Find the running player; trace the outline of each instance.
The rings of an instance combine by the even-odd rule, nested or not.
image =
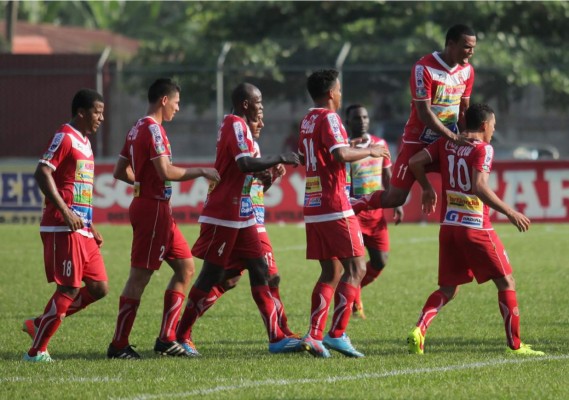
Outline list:
[[[315,105],[302,120],[298,145],[302,160],[306,168],[306,182],[304,204],[304,219],[306,226],[307,248],[307,259],[320,260],[321,274],[312,292],[310,324],[309,331],[303,339],[303,347],[315,357],[330,357],[329,348],[351,357],[364,357],[363,353],[356,350],[345,332],[351,315],[354,300],[365,271],[364,248],[358,221],[350,205],[346,179],[346,163],[357,161],[368,157],[390,157],[387,149],[379,144],[364,148],[350,147],[347,135],[337,111],[341,104],[341,88],[337,70],[320,70],[311,74],[307,81],[307,89]],[[336,304],[331,327],[327,335],[323,337],[332,295]]]
[[[154,351],[159,355],[192,357],[198,355],[191,342],[176,340],[175,330],[187,291],[195,269],[191,252],[187,243],[173,219],[170,201],[172,190],[172,181],[186,181],[202,176],[213,182],[219,182],[219,175],[214,168],[181,168],[171,164],[172,152],[166,132],[162,125],[163,121],[171,121],[179,109],[180,87],[170,79],[157,79],[148,90],[148,113],[130,129],[114,170],[114,177],[134,186],[134,197],[129,208],[129,215],[133,231],[130,274],[119,300],[119,309],[114,336],[107,352],[107,358],[136,359],[141,357],[129,343],[129,337],[143,293],[153,274],[165,260],[174,273],[165,291],[162,323],[159,335],[155,342]]]
[[[43,244],[45,270],[48,282],[55,282],[57,286],[55,292],[47,304],[42,315],[24,322],[23,330],[33,338],[33,345],[24,356],[24,361],[37,362],[52,362],[47,349],[48,343],[59,327],[64,317],[72,315],[108,294],[108,280],[103,260],[99,248],[103,243],[102,235],[96,230],[92,222],[92,214],[94,170],[94,157],[88,136],[95,133],[103,120],[104,103],[103,98],[98,92],[88,89],[82,89],[76,93],[72,101],[72,118],[70,122],[61,126],[52,139],[48,148],[39,161],[34,176],[45,198],[45,205],[40,226],[40,233]],[[82,280],[85,284],[82,288]]]
[[[476,104],[468,108],[465,115],[466,127],[465,136],[473,140],[473,146],[457,144],[446,138],[442,138],[411,158],[410,168],[423,189],[422,203],[425,212],[432,213],[436,205],[436,195],[426,176],[426,166],[432,163],[440,167],[442,183],[442,195],[441,224],[439,236],[439,289],[432,293],[426,301],[416,326],[408,335],[409,353],[423,354],[426,331],[442,307],[455,297],[458,292],[458,286],[470,282],[475,278],[479,284],[492,280],[498,289],[498,305],[504,321],[508,354],[521,355],[544,355],[542,351],[536,351],[521,341],[520,336],[519,313],[514,280],[510,263],[505,250],[489,219],[489,207],[504,214],[521,233],[529,229],[530,221],[526,216],[510,208],[490,188],[488,182],[493,160],[493,149],[490,143],[495,127],[495,114],[488,105]]]

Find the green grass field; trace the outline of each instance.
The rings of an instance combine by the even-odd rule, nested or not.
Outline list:
[[[131,337],[144,359],[139,362],[106,359],[105,352],[113,334],[119,296],[128,274],[131,233],[130,226],[98,226],[106,240],[103,250],[111,287],[109,296],[63,322],[50,344],[50,353],[57,362],[50,365],[34,365],[19,361],[31,342],[20,329],[22,320],[40,313],[55,288],[45,283],[38,227],[0,225],[0,307],[1,313],[0,398],[56,399],[77,398],[149,399],[202,398],[296,398],[473,399],[569,399],[568,308],[569,224],[534,225],[526,234],[519,234],[512,225],[496,225],[514,266],[521,314],[522,339],[548,355],[541,358],[513,358],[505,355],[505,338],[493,283],[465,285],[456,299],[443,310],[431,326],[426,341],[426,353],[423,357],[407,355],[405,340],[426,298],[436,287],[438,225],[408,225],[390,227],[392,247],[389,264],[381,277],[362,292],[368,320],[352,319],[347,330],[355,346],[367,356],[363,359],[348,359],[335,352],[330,360],[315,359],[307,354],[269,355],[264,326],[249,292],[248,278],[243,280],[238,288],[228,293],[198,321],[192,336],[203,357],[196,359],[159,358],[151,351],[160,326],[163,291],[171,274],[166,264],[154,276],[145,293]],[[268,227],[282,277],[281,291],[292,328],[303,334],[307,331],[311,292],[319,271],[317,263],[304,260],[305,236],[302,226],[275,226]],[[191,245],[195,241],[199,226],[190,225],[181,227]],[[201,260],[196,260],[196,270],[201,269]]]

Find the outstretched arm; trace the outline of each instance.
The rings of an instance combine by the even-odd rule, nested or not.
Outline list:
[[[252,172],[260,172],[279,164],[288,164],[298,166],[300,163],[299,154],[292,152],[275,155],[269,155],[258,158],[247,156],[237,159],[237,164],[240,171],[245,173]]]
[[[456,134],[446,127],[431,110],[430,101],[419,101],[415,100],[414,104],[418,113],[419,118],[426,126],[426,127],[439,134],[447,138],[454,143],[458,145],[473,145],[472,143],[473,139],[469,139],[462,135]]]
[[[166,181],[166,180],[173,181],[185,181],[194,179],[198,177],[204,177],[215,182],[219,182],[220,178],[218,171],[213,168],[198,167],[184,168],[178,167],[170,163],[169,158],[164,156],[165,157],[158,157],[152,160],[154,166],[161,180]]]

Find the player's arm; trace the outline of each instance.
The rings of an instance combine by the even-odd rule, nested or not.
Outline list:
[[[383,167],[382,172],[382,185],[385,191],[389,190],[391,177],[392,175],[392,171],[391,167]],[[394,213],[393,218],[395,221],[395,225],[397,225],[403,221],[404,215],[404,211],[402,206],[394,207]]]
[[[194,179],[200,177],[204,177],[211,181],[218,183],[220,180],[220,176],[218,172],[215,168],[198,167],[184,168],[178,167],[170,163],[169,157],[162,156],[152,159],[152,161],[154,166],[160,179],[164,181],[185,181]]]
[[[95,228],[94,224],[92,222],[91,227],[91,231],[94,237],[94,239],[99,247],[102,247],[104,241],[103,238],[102,234],[96,229]]]
[[[446,127],[438,118],[432,111],[430,103],[430,98],[426,100],[414,100],[414,104],[418,114],[418,116],[422,123],[428,128],[442,136],[447,137],[451,142],[457,143],[459,136]]]
[[[470,102],[470,98],[461,98],[460,106],[459,110],[458,127],[460,131],[464,131],[466,126],[465,119],[465,113],[469,106]]]
[[[423,212],[429,214],[435,211],[437,198],[436,192],[434,190],[426,175],[425,166],[433,161],[432,160],[430,155],[427,151],[423,150],[412,156],[409,162],[409,167],[422,188],[422,204]]]
[[[133,185],[135,180],[135,176],[131,166],[129,160],[123,157],[120,157],[115,165],[113,172],[113,177],[118,180],[125,182],[128,184]]]
[[[473,185],[472,192],[485,204],[497,211],[507,216],[511,223],[521,232],[527,231],[531,222],[525,215],[516,211],[502,201],[488,185],[489,173],[480,171],[474,169],[472,176]]]
[[[335,160],[335,161],[344,163],[357,161],[367,157],[372,157],[377,158],[382,157],[389,158],[391,157],[388,149],[386,146],[375,144],[365,148],[346,146],[338,147],[332,150],[332,154]]]
[[[236,160],[239,170],[244,173],[263,171],[278,164],[288,164],[298,166],[300,162],[299,154],[292,152],[288,152],[277,155],[270,155],[257,158],[249,156],[245,156],[241,157]]]
[[[73,212],[67,205],[59,193],[52,175],[53,169],[45,164],[39,163],[34,174],[34,177],[37,182],[40,189],[46,198],[60,211],[67,226],[73,231],[75,231],[84,227],[82,219]]]

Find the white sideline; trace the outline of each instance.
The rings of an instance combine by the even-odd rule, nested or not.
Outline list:
[[[520,364],[530,362],[557,360],[569,359],[569,353],[568,355],[533,357],[498,359],[486,362],[482,362],[426,368],[412,369],[396,370],[379,373],[372,373],[338,376],[323,378],[299,379],[288,380],[284,379],[273,379],[257,381],[243,381],[241,384],[220,386],[183,392],[173,393],[151,394],[141,394],[131,397],[111,398],[115,400],[147,400],[165,398],[174,398],[187,397],[199,395],[207,395],[220,392],[259,387],[266,386],[283,386],[303,384],[336,383],[335,382],[362,380],[363,379],[379,379],[405,375],[424,374],[482,368],[506,364]]]

